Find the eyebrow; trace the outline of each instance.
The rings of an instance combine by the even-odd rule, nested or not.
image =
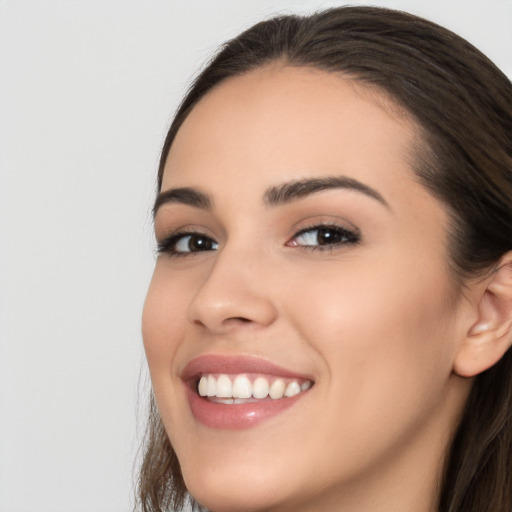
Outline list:
[[[184,204],[198,208],[209,210],[212,209],[213,202],[209,195],[195,189],[187,187],[175,188],[159,193],[156,199],[152,210],[154,218],[158,210],[162,205],[172,203]]]
[[[266,205],[273,207],[289,203],[318,192],[333,189],[347,189],[357,191],[381,203],[389,209],[389,205],[382,195],[374,189],[356,179],[344,176],[334,176],[330,177],[314,178],[288,182],[267,189],[262,199]],[[153,207],[153,217],[155,217],[159,208],[165,204],[174,203],[187,205],[206,210],[211,210],[213,206],[213,199],[207,194],[196,189],[188,187],[175,188],[159,193]]]
[[[343,188],[357,191],[369,197],[378,201],[388,208],[390,208],[388,203],[379,192],[367,185],[353,178],[342,176],[327,177],[299,180],[290,182],[268,189],[264,195],[264,202],[270,206],[276,206],[288,203],[302,198],[312,194],[326,190]]]

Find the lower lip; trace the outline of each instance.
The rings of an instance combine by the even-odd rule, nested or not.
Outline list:
[[[199,422],[210,428],[223,429],[245,429],[250,428],[262,422],[270,419],[280,414],[293,405],[303,396],[304,392],[294,396],[278,399],[267,398],[256,402],[251,402],[240,404],[227,404],[215,403],[201,397],[186,385],[187,394],[190,406],[194,418]]]

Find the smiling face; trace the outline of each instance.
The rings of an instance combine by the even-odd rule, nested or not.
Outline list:
[[[461,300],[456,300],[448,263],[446,210],[417,181],[411,169],[411,147],[417,135],[413,123],[356,82],[311,69],[283,67],[275,65],[227,80],[204,97],[188,116],[179,131],[168,156],[155,222],[160,251],[144,309],[143,334],[155,395],[164,425],[179,459],[188,490],[212,511],[303,510],[416,510],[419,502],[430,510],[444,452],[470,385],[452,373],[453,361],[462,335]],[[256,398],[269,385],[278,398]]]

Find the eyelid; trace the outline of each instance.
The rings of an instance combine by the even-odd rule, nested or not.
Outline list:
[[[345,219],[326,219],[324,215],[324,220],[320,217],[307,219],[308,224],[303,220],[295,224],[293,236],[289,237],[285,245],[291,247],[309,250],[329,250],[340,249],[344,246],[358,244],[361,240],[361,235],[360,230],[349,221]],[[157,236],[157,246],[156,250],[157,254],[166,254],[173,257],[186,256],[192,256],[217,250],[219,242],[216,236],[211,233],[210,229],[203,226],[193,225],[184,225],[171,230],[167,230],[165,236]],[[297,238],[306,233],[314,230],[331,230],[338,233],[343,239],[336,241],[336,236],[331,243],[328,239],[325,243],[293,243]],[[182,238],[194,235],[208,240],[217,246],[213,249],[209,248],[192,250],[188,251],[180,251],[176,250],[176,245]]]
[[[202,230],[192,227],[187,227],[185,228],[180,228],[161,238],[157,237],[157,245],[156,250],[157,254],[166,254],[172,257],[188,256],[195,255],[204,252],[211,252],[211,249],[208,249],[196,251],[178,251],[174,249],[175,245],[182,239],[188,236],[196,236],[200,238],[208,239],[218,246],[218,243],[214,237]]]
[[[222,223],[213,214],[199,210],[197,211],[190,206],[177,204],[166,204],[159,209],[154,219],[154,230],[155,238],[157,243],[165,239],[174,234],[185,232],[188,233],[200,233],[213,238],[223,234]]]
[[[201,222],[189,222],[188,219],[179,217],[175,218],[163,219],[163,222],[159,226],[155,225],[155,237],[157,244],[173,236],[178,235],[196,234],[212,238],[216,238],[216,235],[212,229],[208,227],[206,223]]]
[[[295,232],[294,237],[295,237],[303,233],[317,229],[328,229],[330,228],[334,230],[345,231],[343,232],[349,233],[360,236],[360,230],[354,227],[349,227],[333,222],[314,222],[310,226],[306,226]]]
[[[156,229],[155,236],[157,244],[170,239],[171,238],[180,235],[184,236],[188,234],[204,234],[207,236],[204,231],[198,228],[191,226],[184,226],[182,227],[170,228],[159,230],[162,232],[160,235]]]
[[[360,230],[354,226],[349,228],[332,221],[317,221],[308,226],[306,226],[295,232],[295,233],[289,240],[286,245],[303,249],[314,250],[332,250],[336,248],[341,248],[342,246],[358,244],[361,242],[361,237]],[[323,230],[331,230],[345,236],[346,240],[342,241],[323,244],[293,244],[292,242],[306,233],[314,231],[320,231]]]

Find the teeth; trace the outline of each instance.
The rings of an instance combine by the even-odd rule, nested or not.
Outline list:
[[[284,393],[286,397],[291,397],[296,395],[300,393],[301,391],[301,386],[296,382],[290,382],[286,388],[285,393]]]
[[[259,377],[254,380],[252,393],[254,398],[260,399],[265,398],[268,396],[269,389],[269,385],[268,380],[262,377]]]
[[[305,391],[311,388],[312,382],[310,381],[305,381],[300,387],[301,391]]]
[[[199,382],[198,389],[200,396],[207,396],[207,390],[208,386],[207,382],[207,378],[203,377],[202,377]]]
[[[206,396],[211,397],[217,396],[216,395],[216,378],[210,375],[209,377],[208,375]]]
[[[233,395],[232,390],[232,385],[231,381],[227,375],[220,375],[217,380],[216,396],[220,398],[232,398]]]
[[[199,381],[197,389],[200,396],[212,398],[219,403],[243,403],[248,399],[263,399],[269,397],[272,399],[279,399],[285,397],[292,397],[300,393],[309,389],[312,385],[312,381],[305,381],[300,384],[295,380],[287,381],[282,378],[276,378],[271,384],[268,379],[264,377],[256,377],[252,383],[247,375],[229,376],[223,373],[217,377],[211,374],[202,376]]]
[[[269,396],[273,399],[278,399],[283,397],[285,392],[286,385],[283,379],[277,379],[277,380],[273,382],[269,389]]]
[[[233,397],[242,399],[251,398],[252,394],[252,385],[250,380],[244,375],[239,375],[241,376],[237,376],[233,384]]]

